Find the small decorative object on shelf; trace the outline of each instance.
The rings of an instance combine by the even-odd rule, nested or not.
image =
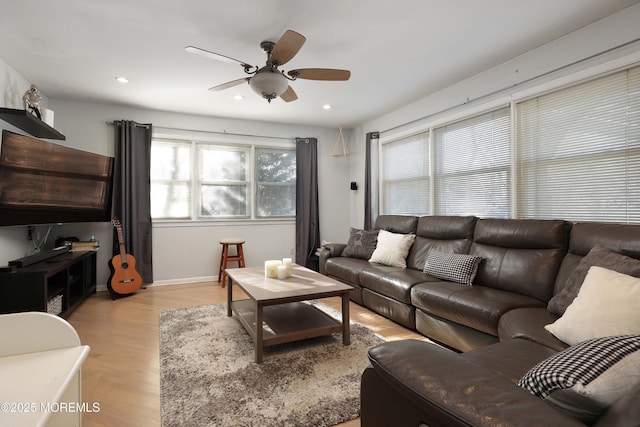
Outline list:
[[[33,83],[23,96],[23,101],[25,112],[30,110],[40,119],[42,119],[40,108],[41,97],[38,89]]]
[[[95,251],[99,250],[100,246],[100,242],[95,240],[90,240],[92,241],[87,241],[71,242],[71,251],[86,251],[91,250]]]

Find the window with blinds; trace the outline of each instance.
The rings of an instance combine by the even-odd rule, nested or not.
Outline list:
[[[381,210],[385,214],[426,215],[430,214],[429,138],[428,133],[422,133],[401,139],[382,145],[382,189]]]
[[[474,215],[481,217],[510,218],[511,196],[510,188],[511,182],[510,113],[509,106],[504,108],[456,122],[434,130],[434,147],[435,165],[434,180],[435,210],[438,215]]]
[[[523,218],[559,218],[577,221],[591,220],[636,223],[640,221],[640,66],[540,96],[517,104],[517,216]]]

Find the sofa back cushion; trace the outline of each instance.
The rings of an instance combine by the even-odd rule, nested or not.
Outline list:
[[[559,294],[566,284],[569,278],[584,256],[586,256],[595,245],[598,244],[614,252],[633,258],[640,259],[640,225],[618,224],[585,222],[573,224],[570,234],[568,252],[562,263],[555,282],[554,291],[554,295]]]
[[[380,230],[385,230],[394,233],[408,234],[411,233],[415,234],[418,221],[418,217],[414,216],[396,215],[380,215],[376,218],[375,227],[373,228]]]
[[[533,297],[545,302],[551,298],[557,273],[567,250],[571,225],[568,221],[556,220],[495,219],[479,219],[476,224],[473,242],[469,253],[483,258],[473,284],[495,288]]]
[[[470,249],[477,218],[473,216],[424,216],[417,219],[416,238],[411,248],[407,258],[407,267],[423,271],[428,253],[433,250],[446,253],[468,254]]]

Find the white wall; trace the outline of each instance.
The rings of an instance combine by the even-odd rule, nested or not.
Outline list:
[[[367,132],[380,131],[382,139],[405,133],[410,133],[449,121],[490,108],[492,104],[504,105],[516,97],[526,96],[527,92],[534,93],[604,72],[640,61],[640,4],[637,4],[506,62],[403,107],[371,120],[353,131],[362,146]],[[351,226],[361,227],[363,222],[363,192],[359,192],[352,201]],[[362,147],[350,168],[351,180],[364,176],[364,147]]]
[[[55,112],[55,128],[66,135],[66,141],[55,141],[67,146],[113,156],[114,129],[106,121],[126,119],[161,127],[291,138],[298,137],[318,137],[320,224],[321,240],[346,241],[349,228],[349,183],[348,160],[330,157],[337,137],[337,129],[206,117],[51,98],[46,106]],[[295,227],[293,221],[275,222],[234,222],[199,224],[168,224],[154,225],[153,236],[154,284],[180,283],[217,278],[220,250],[219,237],[239,236],[247,239],[245,257],[248,265],[261,265],[265,259],[288,257],[295,246]],[[98,288],[105,287],[109,276],[108,262],[112,252],[111,238],[112,226],[108,223],[53,225],[48,246],[52,247],[56,236],[76,236],[83,240],[93,236],[101,242],[101,249],[98,254]],[[0,227],[0,265],[30,253],[31,248],[27,238],[26,227]],[[0,121],[0,127],[10,127],[5,122]],[[45,232],[40,226],[37,231]],[[1,87],[7,83],[0,82]]]

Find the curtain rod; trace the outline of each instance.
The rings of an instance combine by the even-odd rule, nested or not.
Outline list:
[[[152,126],[151,124],[145,124],[135,123],[134,121],[135,126],[139,127],[148,128]],[[106,124],[109,125],[118,125],[120,124],[119,122],[121,121],[106,121]]]
[[[579,64],[628,46],[640,41],[640,37],[597,53],[538,75],[527,79],[521,82],[513,84],[472,99],[467,98],[465,102],[448,107],[443,110],[433,113],[378,132],[383,133],[399,129],[409,125],[415,124],[438,115],[452,111],[467,104],[489,98],[514,88],[516,88],[539,79],[543,78],[552,74],[569,68]]]
[[[211,134],[226,135],[257,138],[263,138],[283,140],[288,140],[295,141],[297,138],[287,137],[281,137],[262,135],[246,134],[226,132],[204,130],[196,129],[177,128],[173,127],[159,126],[152,125],[154,129],[159,129],[179,131],[190,132],[208,133]],[[118,124],[114,121],[107,121],[105,124],[110,125]]]

